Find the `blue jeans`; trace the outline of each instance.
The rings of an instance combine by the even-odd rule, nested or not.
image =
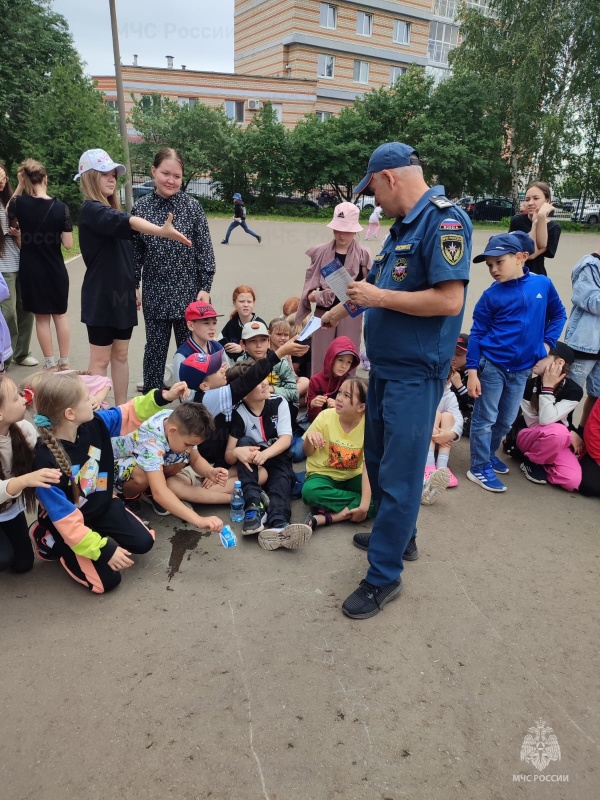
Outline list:
[[[258,239],[258,234],[249,229],[245,220],[243,220],[240,222],[233,220],[230,225],[228,229],[224,238],[224,242],[228,242],[231,233],[236,227],[241,226],[246,233]]]
[[[403,568],[402,556],[410,539],[415,535],[423,484],[423,477],[436,411],[444,389],[444,379],[435,378],[423,380],[411,379],[410,375],[398,380],[387,380],[378,377],[376,369],[372,367],[368,387],[364,454],[376,512],[368,549],[369,568],[365,579],[373,585],[382,586],[397,580]]]
[[[527,379],[531,373],[531,369],[512,372],[507,371],[482,356],[478,369],[478,374],[481,385],[481,396],[476,399],[471,420],[470,439],[471,470],[481,470],[486,466],[499,447],[503,438],[509,431],[518,413]]]

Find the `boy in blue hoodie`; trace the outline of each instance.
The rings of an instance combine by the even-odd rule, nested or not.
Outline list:
[[[509,469],[495,454],[517,415],[527,379],[533,366],[555,346],[566,320],[566,311],[550,278],[530,272],[525,265],[528,255],[535,251],[534,241],[522,231],[491,237],[483,253],[473,258],[474,262],[486,262],[495,283],[486,290],[475,306],[467,353],[468,393],[475,401],[470,431],[471,468],[467,473],[468,479],[491,492],[505,492],[506,487],[496,475],[509,473]]]

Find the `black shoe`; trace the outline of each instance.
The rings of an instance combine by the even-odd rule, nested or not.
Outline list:
[[[355,547],[364,551],[368,551],[369,544],[371,533],[358,533],[353,536],[353,543]]]
[[[145,525],[149,525],[149,521],[142,509],[140,501],[141,494],[134,498],[127,498],[122,494],[118,494],[127,509]]]
[[[261,533],[264,529],[264,524],[266,521],[266,515],[263,508],[249,507],[245,512],[245,517],[243,522],[242,531],[243,536]]]
[[[392,600],[400,594],[403,587],[401,579],[397,580],[384,586],[376,586],[372,585],[365,580],[362,581],[356,591],[351,594],[344,602],[342,606],[342,610],[345,615],[354,619],[366,619],[375,616],[382,609],[384,605]]]
[[[259,244],[260,244],[262,240],[262,236],[258,235],[257,236],[257,240]]]
[[[222,239],[221,244],[227,245],[228,243],[228,241],[227,240],[223,240]]]
[[[155,513],[160,516],[168,516],[171,512],[169,511],[156,501],[149,490],[145,490],[141,496],[144,501],[150,505]]]
[[[416,542],[416,537],[413,536],[410,540],[406,547],[402,557],[403,561],[416,561],[419,557],[419,553]]]
[[[403,556],[403,561],[416,561],[419,557],[419,552],[416,543],[416,537],[412,537],[405,550]],[[367,533],[358,533],[353,536],[353,543],[355,547],[364,551],[368,551],[369,543],[371,534]]]
[[[543,466],[535,463],[526,458],[520,465],[520,469],[528,480],[534,483],[543,485],[547,484],[547,473]]]

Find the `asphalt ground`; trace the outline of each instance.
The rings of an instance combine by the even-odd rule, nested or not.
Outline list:
[[[468,442],[462,441],[453,452],[450,465],[461,481],[432,507],[423,507],[419,520],[420,560],[405,566],[403,595],[370,621],[351,621],[343,616],[339,606],[364,575],[367,557],[352,545],[352,534],[369,528],[348,523],[317,531],[304,550],[266,552],[246,537],[233,550],[171,518],[151,517],[158,537],[153,551],[136,559],[117,591],[100,597],[86,593],[55,563],[38,563],[27,575],[0,574],[1,638],[0,799],[5,800],[67,800],[71,798],[135,800],[402,800],[545,798],[592,800],[600,796],[598,766],[600,731],[598,680],[598,501],[531,484],[512,466],[505,495],[492,495],[467,481]],[[219,312],[228,313],[233,286],[248,282],[257,290],[257,312],[267,320],[279,313],[283,299],[300,291],[307,263],[305,249],[330,237],[325,224],[256,222],[262,245],[236,230],[228,246],[220,246],[227,220],[210,220],[218,267],[212,298]],[[597,237],[565,234],[549,270],[566,305],[570,308],[570,270],[579,257],[600,247]],[[561,757],[540,770],[520,758],[524,738],[540,719],[554,731]],[[79,318],[79,288],[84,268],[79,258],[71,262],[72,365],[87,367],[87,339]],[[468,330],[473,304],[490,281],[485,265],[473,265],[464,327]],[[131,346],[131,391],[140,376],[144,337],[140,324]],[[482,250],[489,233],[476,231],[474,252]],[[292,519],[301,521],[307,510],[296,500]],[[32,371],[13,366],[9,372],[17,381]]]

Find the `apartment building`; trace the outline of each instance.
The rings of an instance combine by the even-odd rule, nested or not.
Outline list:
[[[234,66],[236,73],[281,76],[316,80],[317,101],[315,112],[323,117],[336,112],[370,89],[391,85],[411,63],[427,67],[430,26],[432,15],[432,0],[358,0],[351,2],[321,2],[317,0],[235,0],[235,47]]]
[[[270,102],[279,119],[286,127],[291,128],[307,114],[314,113],[316,102],[316,79],[295,78],[195,71],[173,67],[173,57],[168,56],[166,68],[146,67],[135,64],[121,66],[126,105],[126,113],[129,118],[135,100],[151,104],[155,95],[175,101],[182,105],[192,106],[199,101],[211,107],[222,107],[227,117],[246,127],[265,101]],[[94,76],[98,90],[102,92],[108,106],[117,109],[116,80],[114,76]],[[137,133],[129,123],[128,128],[129,138],[134,142],[137,138]]]

